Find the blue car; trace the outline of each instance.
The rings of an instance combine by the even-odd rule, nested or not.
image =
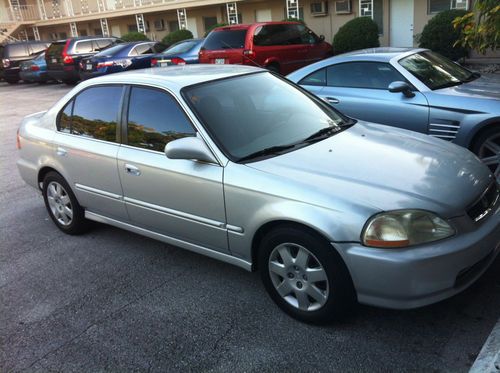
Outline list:
[[[203,43],[204,39],[187,39],[174,44],[160,54],[156,55],[152,60],[151,67],[161,67],[174,65],[195,64],[199,62],[198,56],[201,46]]]
[[[45,51],[44,51],[34,58],[30,60],[24,61],[20,63],[20,78],[25,82],[37,82],[42,83],[46,82],[50,79],[47,73],[47,65],[45,59]]]
[[[495,80],[491,77],[483,77],[429,50],[424,49],[376,48],[352,52],[326,59],[291,73],[287,78],[313,93],[348,116],[362,120],[398,127],[423,133],[458,144],[471,150],[487,165],[500,182],[500,80]]]
[[[80,78],[83,80],[103,75],[136,69],[147,68],[151,67],[151,59],[153,55],[162,51],[164,47],[160,42],[148,42],[142,41],[136,42],[123,43],[113,46],[102,51],[89,58],[83,59],[80,63]]]

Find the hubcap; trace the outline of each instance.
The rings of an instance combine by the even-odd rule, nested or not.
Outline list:
[[[497,180],[500,181],[500,133],[496,133],[489,137],[484,142],[480,147],[477,155],[481,160],[484,163],[489,167],[491,171],[494,175]]]
[[[63,186],[56,182],[53,181],[48,184],[47,190],[47,198],[51,213],[55,217],[59,224],[66,226],[70,225],[72,221],[73,217],[73,211],[70,199],[66,191]]]
[[[292,243],[283,243],[274,248],[269,258],[269,272],[273,285],[281,297],[289,304],[294,307],[303,311],[315,311],[322,307],[327,301],[329,294],[328,279],[325,270],[317,258],[308,250],[303,246]]]

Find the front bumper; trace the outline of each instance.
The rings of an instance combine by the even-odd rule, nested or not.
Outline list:
[[[332,243],[343,258],[350,272],[360,303],[395,309],[407,309],[420,307],[440,301],[459,293],[476,281],[488,268],[500,251],[500,203],[497,203],[496,210],[475,229],[448,239],[407,249],[379,249],[366,247],[358,243]],[[468,219],[466,216],[458,219]]]
[[[39,71],[35,72],[31,71],[25,71],[21,70],[20,74],[20,78],[24,81],[28,81],[41,82],[46,81],[49,79],[48,75],[46,71]]]

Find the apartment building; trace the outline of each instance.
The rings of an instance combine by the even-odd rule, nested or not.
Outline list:
[[[381,46],[412,46],[415,42],[415,36],[420,33],[430,18],[440,11],[448,9],[469,9],[471,0],[267,0],[237,0],[233,1],[217,0],[0,0],[0,28],[3,32],[0,39],[22,39],[51,40],[62,39],[70,36],[103,35],[120,36],[130,31],[139,31],[145,33],[151,40],[160,40],[169,32],[179,29],[189,29],[196,36],[203,36],[212,25],[224,22],[230,24],[282,20],[289,17],[300,18],[318,34],[324,35],[327,41],[331,41],[338,29],[348,21],[356,17],[365,16],[371,17],[379,26]]]

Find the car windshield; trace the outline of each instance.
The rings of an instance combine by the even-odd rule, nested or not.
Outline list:
[[[295,87],[286,81],[267,72],[262,72],[214,81],[184,88],[182,92],[185,99],[221,149],[233,161],[240,162],[272,156],[296,149],[334,134],[353,123],[319,100]]]
[[[433,90],[454,86],[476,79],[479,75],[468,70],[448,59],[436,53],[425,51],[405,57],[398,62],[402,66],[428,87]]]
[[[113,56],[126,48],[133,46],[129,44],[119,44],[114,46],[113,46],[106,49],[96,54],[95,57],[109,57]]]
[[[197,40],[192,40],[188,41],[185,41],[174,45],[162,52],[162,54],[174,54],[183,53],[188,51],[197,45],[197,44],[201,42]]]

